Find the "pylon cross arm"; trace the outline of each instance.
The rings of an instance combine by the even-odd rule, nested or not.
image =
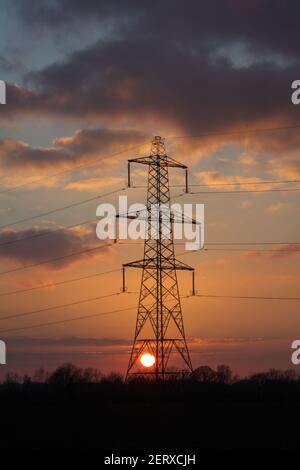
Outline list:
[[[162,270],[183,270],[194,271],[194,268],[181,262],[177,260],[174,260],[174,262],[166,262],[165,264],[161,263],[158,267],[156,260],[146,260],[142,259],[142,260],[135,261],[124,264],[123,265],[124,269],[126,267],[138,268],[142,269],[146,268],[147,269],[157,269],[157,267]]]
[[[137,158],[135,159],[129,159],[128,162],[131,163],[136,163],[150,165],[157,165],[163,167],[169,167],[187,169],[188,167],[172,158],[167,156],[165,156],[162,158],[156,158],[160,156],[158,155],[152,155],[150,156]]]

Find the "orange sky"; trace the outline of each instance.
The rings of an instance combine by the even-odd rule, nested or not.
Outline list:
[[[300,275],[298,246],[290,243],[299,241],[299,190],[300,170],[299,147],[299,108],[291,103],[291,82],[299,77],[299,30],[297,8],[266,2],[192,2],[188,10],[181,2],[161,2],[159,14],[150,2],[87,1],[83,15],[80,1],[61,0],[55,7],[49,1],[41,10],[36,2],[14,8],[5,0],[1,11],[0,78],[7,84],[7,104],[0,107],[0,338],[7,341],[8,365],[0,368],[0,376],[13,369],[23,373],[44,366],[51,369],[67,360],[83,366],[91,365],[107,372],[112,370],[125,371],[134,330],[141,273],[135,270],[127,274],[128,293],[121,294],[121,271],[105,275],[10,295],[4,293],[120,269],[122,264],[142,257],[143,246],[116,245],[97,252],[88,250],[99,244],[94,225],[70,226],[95,219],[97,205],[101,202],[117,203],[118,193],[97,200],[95,196],[127,187],[127,159],[149,154],[152,136],[159,134],[166,138],[167,154],[190,167],[190,181],[194,191],[221,191],[221,194],[192,194],[177,198],[176,202],[196,202],[205,204],[205,250],[178,257],[196,268],[196,290],[203,295],[298,297]],[[189,297],[192,282],[188,273],[179,273],[179,280],[185,326],[194,366],[227,363],[238,373],[245,374],[271,367],[290,368],[291,343],[300,335],[299,305],[298,301]],[[184,183],[183,174],[170,170],[171,196],[181,194]],[[1,274],[19,267],[69,255],[77,251],[85,251],[80,257],[68,257],[32,268]],[[113,297],[52,310],[51,307],[111,293],[120,293]],[[132,188],[120,193],[128,195],[130,202],[145,202],[146,190]],[[148,177],[142,168],[132,168],[134,185],[145,185]],[[94,314],[99,316],[52,325],[34,326]],[[100,316],[104,312],[131,306],[132,310]],[[224,245],[243,243],[281,242],[277,245]],[[50,307],[47,311],[25,315],[21,314]],[[273,192],[231,192],[242,190],[264,191],[269,189]],[[271,185],[263,183],[266,179],[278,182]],[[50,212],[66,205],[66,210]],[[256,129],[270,129],[262,132],[251,132]],[[15,243],[16,238],[30,238]]]

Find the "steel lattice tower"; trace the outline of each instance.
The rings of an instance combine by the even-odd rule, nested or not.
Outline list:
[[[152,369],[146,374],[152,374],[157,379],[164,379],[165,375],[170,373],[167,368],[171,352],[178,352],[181,357],[186,368],[192,372],[192,365],[186,341],[177,278],[177,270],[188,270],[194,272],[193,268],[175,259],[173,236],[173,224],[185,222],[183,217],[178,218],[171,210],[170,203],[169,178],[168,167],[186,169],[186,186],[187,184],[187,167],[166,155],[165,146],[161,137],[157,136],[153,139],[150,156],[134,159],[128,161],[128,183],[130,187],[130,163],[136,163],[148,165],[147,214],[139,212],[134,216],[124,215],[129,218],[137,218],[147,220],[146,228],[147,234],[144,245],[144,259],[133,262],[123,264],[123,274],[125,267],[134,267],[143,269],[141,284],[137,317],[134,339],[127,372],[127,377],[133,374],[140,374],[145,375],[145,371],[140,371],[139,360],[142,354],[147,352],[155,356],[155,363]],[[151,335],[143,336],[147,324]],[[170,338],[169,334],[171,329],[175,332]]]

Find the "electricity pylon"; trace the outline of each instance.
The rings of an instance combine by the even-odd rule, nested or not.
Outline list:
[[[173,236],[173,223],[197,223],[192,219],[186,220],[182,215],[178,216],[171,209],[170,203],[169,180],[168,167],[184,169],[186,173],[186,192],[188,183],[186,166],[167,156],[164,143],[161,137],[155,136],[152,142],[150,156],[128,160],[128,184],[130,188],[130,163],[136,163],[148,165],[148,186],[146,211],[139,211],[134,215],[126,214],[117,216],[147,221],[146,226],[146,235],[144,245],[144,257],[140,260],[123,264],[123,287],[125,291],[125,268],[139,268],[143,270],[141,284],[135,334],[126,377],[135,374],[146,375],[138,362],[143,353],[148,353],[154,356],[155,361],[152,367],[148,369],[146,373],[154,375],[156,379],[164,379],[166,374],[170,373],[167,368],[171,352],[177,351],[181,357],[186,368],[192,372],[192,365],[186,341],[177,278],[177,270],[187,270],[193,272],[193,293],[194,291],[194,269],[175,258]],[[151,335],[143,336],[147,324]],[[169,334],[171,328],[175,333],[170,338]]]

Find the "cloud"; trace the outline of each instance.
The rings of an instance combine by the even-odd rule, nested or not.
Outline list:
[[[106,338],[74,337],[48,338],[40,337],[42,338],[30,337],[13,337],[8,340],[12,346],[23,346],[27,347],[42,346],[126,346],[132,344],[132,340],[120,338]]]
[[[21,287],[25,289],[35,288],[36,287],[42,287],[44,286],[50,289],[54,289],[54,281],[51,279],[16,279],[15,282],[16,285]]]
[[[274,248],[270,248],[270,251],[267,251],[267,248],[265,253],[261,251],[256,251],[254,250],[243,255],[243,256],[253,258],[257,258],[261,260],[262,256],[264,261],[268,259],[271,260],[289,257],[294,256],[299,256],[300,252],[300,245],[298,244],[281,244],[283,245],[278,245]]]
[[[270,338],[256,337],[219,337],[221,338],[215,337],[200,338],[202,337],[198,338],[193,338],[189,340],[192,346],[196,346],[217,345],[230,345],[250,343],[262,342],[270,340]]]
[[[23,87],[8,86],[8,104],[0,109],[3,119],[20,114],[58,114],[72,118],[87,118],[111,123],[130,122],[137,125],[148,122],[157,128],[196,132],[220,129],[229,130],[268,123],[288,123],[298,118],[298,109],[290,103],[291,82],[297,77],[299,66],[298,26],[295,19],[300,7],[294,0],[288,8],[275,5],[269,0],[252,3],[232,0],[223,4],[215,0],[203,2],[192,1],[187,10],[181,2],[166,0],[158,9],[147,2],[92,1],[85,2],[65,0],[40,4],[17,2],[22,18],[31,26],[37,24],[50,30],[59,28],[63,31],[68,26],[75,23],[88,27],[89,21],[94,20],[101,30],[107,28],[108,33],[82,49],[75,51],[56,62],[26,75]]]
[[[29,181],[34,181],[34,174],[40,178],[43,174],[48,175],[49,169],[55,171],[72,167],[96,160],[101,162],[101,174],[103,175],[104,170],[111,170],[111,165],[113,162],[114,154],[122,151],[126,156],[126,149],[139,144],[145,141],[146,137],[144,133],[133,130],[103,129],[85,129],[77,130],[73,135],[56,139],[51,147],[34,147],[25,142],[11,139],[4,139],[0,140],[0,173],[6,183],[17,184],[20,179],[24,184],[24,178]],[[93,186],[93,180],[88,183],[83,181],[81,184],[78,182],[70,183],[69,189],[86,189]],[[37,182],[37,184],[48,185],[54,185],[56,181],[55,178],[50,180]],[[116,155],[115,160],[117,160],[121,157]],[[116,177],[112,183],[118,182]],[[98,169],[93,168],[93,174]],[[102,186],[106,183],[103,179]],[[22,170],[21,174],[18,170]]]
[[[138,144],[146,140],[145,134],[132,130],[115,130],[102,128],[90,130],[84,129],[76,131],[72,136],[56,139],[52,147],[34,147],[25,142],[9,139],[4,139],[0,140],[0,159],[1,167],[9,169],[26,168],[42,169],[57,168],[68,165],[74,165],[83,161],[88,161],[97,157],[102,156],[103,160],[109,157],[111,153],[120,151],[121,149],[125,152],[126,146],[130,147],[134,144]]]
[[[9,213],[13,211],[13,209],[9,207],[5,208],[0,208],[0,214],[4,214]]]
[[[263,179],[255,177],[251,177],[234,175],[224,175],[217,171],[202,171],[195,173],[195,176],[201,184],[208,185],[216,185],[216,189],[221,189],[234,190],[240,187],[241,184],[245,184],[246,188],[248,183],[251,183],[251,189],[266,189],[270,186],[267,184],[262,184]],[[250,190],[250,184],[249,187]]]
[[[267,209],[269,212],[273,213],[277,213],[281,211],[285,208],[287,204],[285,203],[273,203],[275,204],[271,204]]]
[[[35,347],[51,346],[64,347],[79,347],[83,346],[87,347],[108,346],[106,347],[115,346],[128,346],[132,344],[132,338],[117,338],[95,337],[74,337],[11,337],[9,340],[11,347],[24,347],[28,348]],[[189,338],[188,341],[191,348],[202,347],[221,345],[240,345],[248,343],[253,343],[269,341],[272,338],[250,337],[208,337],[198,338]]]
[[[81,51],[73,53],[66,61],[48,66],[43,70],[29,74],[27,79],[37,91],[19,90],[8,87],[5,114],[14,113],[55,113],[72,116],[83,116],[93,119],[104,120],[110,123],[131,121],[137,124],[141,118],[154,124],[158,120],[163,125],[195,132],[200,130],[221,129],[235,129],[245,120],[252,125],[273,120],[287,122],[297,115],[296,107],[291,105],[289,96],[291,80],[297,75],[298,68],[291,66],[287,69],[282,69],[273,64],[253,65],[246,70],[233,68],[228,62],[223,60],[212,63],[208,51],[200,49],[196,54],[186,48],[178,49],[174,44],[162,43],[158,40],[146,38],[140,41],[125,39],[108,43],[99,42]]]
[[[281,160],[275,160],[275,159],[270,162],[271,167],[271,171],[277,176],[285,178],[296,179],[300,179],[300,165],[299,158],[297,162],[297,160],[292,160],[288,158],[289,159]]]
[[[90,260],[100,256],[102,257],[109,252],[109,247],[98,251],[97,250],[85,253],[79,256],[66,257],[76,252],[87,250],[97,246],[101,247],[100,241],[96,239],[96,234],[91,228],[85,229],[76,229],[68,230],[63,228],[50,234],[46,235],[49,229],[38,227],[27,229],[18,232],[12,229],[5,229],[0,232],[0,259],[13,263],[24,265],[42,262],[51,258],[67,257],[56,261],[54,261],[40,266],[40,269],[53,270],[59,270],[64,269],[76,263],[82,263],[83,260]],[[5,243],[28,237],[37,237],[33,240],[21,241],[17,243],[3,245]]]
[[[274,249],[274,253],[270,253],[272,254],[270,255],[273,259],[275,258],[279,258],[291,256],[299,256],[300,252],[300,245],[294,244],[286,245],[282,245],[278,246]]]
[[[242,208],[246,209],[250,208],[253,204],[253,201],[249,200],[245,200],[241,202],[240,205]]]
[[[96,190],[103,187],[123,184],[124,186],[124,178],[118,177],[108,177],[104,179],[102,178],[98,178],[82,179],[78,181],[74,181],[66,185],[65,189],[84,191]]]
[[[111,35],[122,34],[135,35],[139,40],[141,36],[160,37],[165,37],[180,44],[185,43],[192,45],[196,45],[208,40],[219,45],[218,55],[224,55],[224,46],[230,43],[232,56],[237,55],[242,51],[246,57],[243,62],[246,66],[250,60],[260,60],[261,54],[268,51],[271,59],[283,62],[283,55],[293,59],[299,51],[297,19],[300,13],[300,7],[297,0],[290,0],[288,4],[276,3],[271,0],[241,2],[237,0],[231,0],[227,2],[221,2],[217,0],[201,1],[191,0],[188,8],[177,0],[166,0],[158,5],[136,0],[125,0],[121,2],[117,0],[88,0],[83,3],[79,0],[49,0],[42,2],[15,0],[20,16],[32,31],[32,27],[64,31],[66,27],[90,26],[90,21],[94,21],[98,26],[109,25]]]
[[[10,139],[2,139],[0,142],[0,159],[2,170],[22,168],[48,168],[52,166],[60,166],[71,158],[66,149],[60,147],[42,148],[32,147],[27,143]]]
[[[220,221],[216,221],[208,223],[208,226],[212,228],[221,230],[222,229],[225,227],[225,223]]]
[[[9,58],[6,56],[0,55],[0,70],[3,72],[23,71],[24,69],[24,65],[19,55],[15,52],[12,57],[11,53]]]
[[[60,33],[61,39],[67,27],[71,37],[79,27],[88,31],[93,21],[99,31],[98,36],[92,34],[88,45],[62,56],[50,65],[42,65],[24,76],[21,85],[8,84],[7,105],[0,108],[0,119],[4,123],[10,119],[31,115],[36,118],[42,115],[99,122],[107,127],[129,125],[133,128],[146,127],[164,134],[188,134],[195,135],[218,130],[225,131],[245,130],[245,135],[212,135],[195,140],[170,141],[177,155],[185,155],[189,162],[211,156],[226,145],[237,145],[244,149],[239,162],[253,171],[263,169],[272,174],[271,157],[279,162],[279,170],[287,156],[297,158],[300,140],[297,130],[247,134],[247,129],[288,125],[298,121],[299,109],[291,103],[291,82],[298,77],[299,63],[298,25],[296,19],[300,9],[299,2],[292,0],[288,7],[266,0],[259,2],[240,2],[236,0],[221,3],[216,0],[199,2],[191,1],[188,9],[178,0],[166,0],[157,8],[148,2],[105,0],[100,2],[96,0],[53,0],[40,3],[15,0],[19,15],[30,30],[34,41],[42,31]],[[104,136],[99,140],[89,131],[79,131],[71,137],[58,139],[50,148],[33,148],[22,141],[11,145],[11,158],[3,163],[9,168],[25,154],[28,167],[46,171],[48,167],[69,165],[70,161],[84,160],[105,150]]]

